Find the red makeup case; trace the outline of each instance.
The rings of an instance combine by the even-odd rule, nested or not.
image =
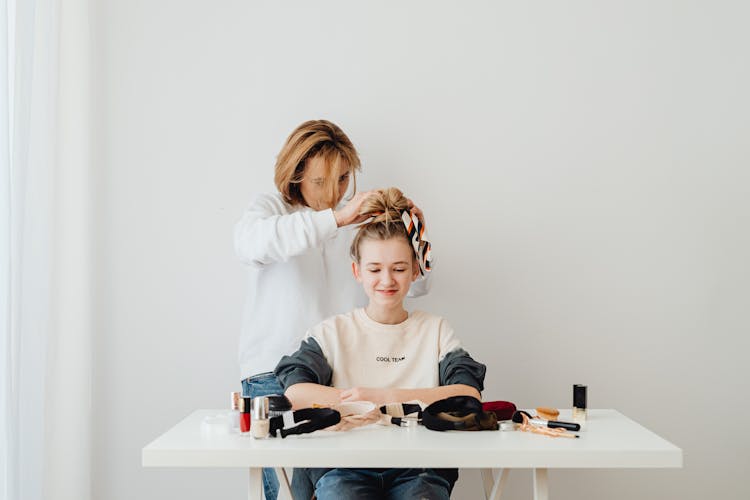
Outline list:
[[[511,420],[513,415],[516,411],[516,406],[514,403],[506,401],[491,401],[489,402],[483,402],[482,407],[483,411],[495,413],[498,421],[507,420]]]

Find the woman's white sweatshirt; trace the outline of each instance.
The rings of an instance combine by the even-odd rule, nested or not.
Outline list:
[[[283,355],[294,352],[308,329],[328,317],[364,306],[368,302],[361,286],[352,276],[349,249],[357,227],[353,225],[338,228],[332,210],[314,211],[311,207],[287,204],[280,194],[259,195],[252,201],[235,227],[234,240],[236,253],[248,270],[248,293],[245,303],[239,349],[239,365],[242,379],[258,374],[272,371]],[[409,296],[426,295],[430,280],[419,280],[411,285]]]

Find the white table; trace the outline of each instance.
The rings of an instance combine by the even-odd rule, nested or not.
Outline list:
[[[205,416],[219,414],[223,410],[197,410],[142,449],[142,464],[146,467],[240,467],[249,469],[249,499],[262,499],[261,467],[275,467],[280,476],[281,496],[289,496],[287,477],[283,467],[335,467],[380,468],[384,467],[481,468],[486,497],[495,500],[499,497],[507,479],[509,468],[533,468],[534,498],[540,500],[548,499],[548,468],[682,468],[682,450],[615,410],[589,410],[587,423],[577,439],[553,438],[519,431],[443,432],[431,431],[421,426],[412,428],[374,425],[347,432],[318,431],[310,434],[255,440],[248,434],[211,435],[201,432],[200,424]],[[570,412],[562,410],[560,420],[570,420]]]

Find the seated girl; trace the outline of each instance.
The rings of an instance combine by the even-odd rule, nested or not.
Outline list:
[[[465,395],[480,398],[486,368],[462,349],[451,328],[443,318],[419,311],[407,312],[403,302],[411,284],[420,274],[419,262],[401,214],[408,209],[408,201],[397,188],[379,191],[362,204],[362,214],[375,217],[359,228],[351,246],[352,268],[355,279],[362,284],[369,301],[365,308],[329,318],[308,331],[298,351],[282,358],[275,371],[295,409],[352,401],[370,401],[379,405],[417,400],[427,404],[452,396]],[[318,499],[409,498],[447,499],[458,476],[457,469],[305,469]],[[300,490],[301,471],[295,470],[295,498]]]

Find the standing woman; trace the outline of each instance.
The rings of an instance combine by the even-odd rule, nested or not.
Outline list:
[[[324,319],[366,305],[367,299],[360,286],[351,278],[348,252],[357,224],[367,219],[359,213],[362,204],[374,191],[356,193],[355,173],[361,169],[359,156],[351,141],[339,127],[325,119],[304,122],[291,133],[278,156],[275,168],[275,183],[279,193],[259,195],[252,201],[235,227],[234,240],[236,253],[247,269],[249,286],[245,305],[239,352],[243,397],[252,397],[284,393],[273,371],[283,355],[294,352],[307,330]],[[278,480],[273,469],[264,469],[264,489],[267,500],[275,500],[278,492]],[[409,295],[417,296],[427,294],[428,280],[419,280],[412,285]],[[342,202],[351,182],[354,194],[346,203]],[[421,217],[419,209],[413,206],[413,211]]]

